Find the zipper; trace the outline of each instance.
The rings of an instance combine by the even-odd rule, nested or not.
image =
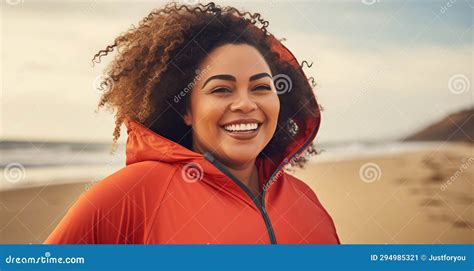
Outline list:
[[[264,202],[265,190],[263,191],[262,196],[262,202],[259,201],[257,197],[253,194],[247,186],[237,178],[208,152],[204,154],[205,159],[212,163],[217,168],[234,181],[252,200],[256,206],[258,208],[263,219],[270,239],[271,244],[277,244],[275,235],[270,219],[266,210],[265,211]]]

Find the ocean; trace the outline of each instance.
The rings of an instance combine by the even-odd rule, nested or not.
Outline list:
[[[34,141],[30,142],[24,141],[0,141],[0,166],[1,174],[0,191],[4,190],[17,189],[42,185],[47,184],[58,184],[76,182],[95,182],[109,175],[125,165],[125,147],[123,144],[118,146],[115,154],[111,154],[112,147],[111,143],[48,142]]]
[[[46,184],[59,184],[79,182],[97,182],[116,171],[125,165],[125,144],[119,145],[115,153],[111,155],[112,143],[59,142],[23,141],[0,141],[0,166],[1,174],[0,191],[38,186]],[[409,142],[385,141],[383,142],[348,142],[317,144],[320,154],[311,158],[310,163],[316,163],[346,160],[375,156],[391,155],[406,152],[437,148],[440,142]]]

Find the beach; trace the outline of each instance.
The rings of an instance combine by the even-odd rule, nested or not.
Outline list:
[[[27,188],[0,192],[0,224],[1,229],[0,236],[0,243],[6,243],[10,244],[17,243],[27,244],[30,243],[34,244],[43,242],[53,230],[65,214],[69,207],[77,200],[78,196],[88,188],[88,183],[83,180],[76,180],[76,183],[42,186],[31,188]]]
[[[428,148],[407,150],[399,152],[374,153],[359,157],[320,159],[316,156],[305,168],[296,170],[293,174],[310,185],[334,220],[341,242],[347,244],[395,244],[438,243],[443,244],[474,243],[473,225],[474,221],[473,203],[474,187],[474,145],[462,143],[438,143]],[[42,243],[56,226],[69,208],[77,199],[79,195],[91,187],[95,181],[85,177],[65,179],[55,181],[0,191],[0,243]],[[110,173],[115,169],[110,168],[101,174]]]
[[[412,244],[423,243],[445,244],[474,243],[473,227],[474,223],[473,201],[474,189],[474,145],[459,143],[441,143],[432,149],[378,156],[334,162],[322,162],[309,165],[305,170],[297,171],[296,175],[310,185],[333,218],[342,243],[359,244]]]

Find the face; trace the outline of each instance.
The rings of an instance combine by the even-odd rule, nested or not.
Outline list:
[[[253,162],[257,156],[270,141],[275,132],[280,108],[280,104],[272,78],[271,70],[263,57],[256,48],[249,45],[241,45],[228,44],[217,48],[211,52],[199,67],[200,73],[196,77],[195,83],[191,93],[190,107],[184,118],[186,124],[192,126],[193,136],[193,150],[201,153],[210,152],[220,161],[228,166],[235,167]]]

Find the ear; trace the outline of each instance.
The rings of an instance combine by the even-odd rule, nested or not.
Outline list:
[[[192,120],[190,112],[188,110],[183,117],[183,119],[186,125],[191,126],[192,123],[191,118]]]

